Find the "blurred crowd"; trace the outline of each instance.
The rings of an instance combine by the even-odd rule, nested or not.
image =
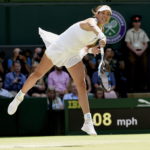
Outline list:
[[[11,97],[15,96],[18,91],[19,91],[26,80],[26,79],[36,68],[39,63],[42,56],[45,50],[45,48],[35,48],[33,52],[30,50],[23,50],[19,48],[14,48],[12,53],[12,57],[6,59],[5,56],[4,52],[1,52],[0,71],[0,75],[1,89],[6,90],[0,93],[1,96]],[[67,71],[64,67],[60,67],[54,66],[52,70],[49,72],[35,84],[35,86],[28,92],[28,96],[35,97],[46,97],[47,95],[46,90],[49,94],[49,92],[54,93],[62,99],[60,100],[73,99],[78,99],[76,87]],[[115,74],[117,70],[117,61],[115,58],[115,54],[111,47],[107,47],[105,50],[105,61],[110,64],[110,73],[111,71],[110,77],[111,91],[108,93],[103,91],[103,89],[101,88],[97,70],[97,67],[99,63],[100,59],[100,54],[95,57],[91,54],[86,55],[83,60],[85,67],[86,80],[87,88],[87,92],[90,98],[105,98],[117,98],[119,94],[115,91],[116,87],[116,79]],[[95,92],[99,92],[97,91],[101,91],[103,96],[99,97]],[[5,93],[7,90],[7,96]]]
[[[148,63],[149,51],[148,45],[149,39],[147,35],[143,29],[141,29],[141,16],[137,15],[132,17],[132,26],[127,32],[124,41],[124,43],[121,50],[116,50],[111,47],[111,45],[106,47],[104,56],[105,60],[105,63],[109,64],[109,84],[111,85],[111,89],[108,93],[102,89],[100,84],[100,80],[98,76],[97,68],[101,58],[100,54],[95,57],[94,55],[90,54],[86,55],[83,59],[83,62],[85,66],[86,81],[87,89],[87,93],[90,98],[98,99],[123,98],[127,97],[128,92],[149,92],[148,79]],[[0,96],[9,97],[9,98],[14,97],[21,88],[29,75],[35,70],[40,61],[43,54],[45,50],[45,47],[39,47],[32,50],[28,49],[14,48],[9,59],[2,50],[0,53]],[[32,89],[28,92],[27,97],[47,97],[47,101],[49,109],[53,109],[55,110],[64,108],[64,101],[69,99],[78,100],[78,95],[77,90],[75,85],[66,69],[64,67],[60,67],[54,66],[52,70],[39,80]]]

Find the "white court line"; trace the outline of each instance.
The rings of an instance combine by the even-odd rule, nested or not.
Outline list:
[[[87,142],[83,142],[79,143],[78,144],[74,142],[75,143],[70,144],[62,143],[61,142],[45,144],[39,144],[35,142],[35,144],[23,143],[17,143],[13,144],[11,143],[10,145],[10,142],[8,146],[8,144],[6,145],[2,145],[2,144],[1,142],[0,149],[7,149],[11,148],[9,149],[18,148],[39,148],[54,147],[76,147],[92,145],[109,144],[113,144],[128,143],[140,143],[144,144],[145,143],[149,143],[150,141],[148,140],[107,140],[105,141],[91,141],[91,142],[90,144],[87,140]]]

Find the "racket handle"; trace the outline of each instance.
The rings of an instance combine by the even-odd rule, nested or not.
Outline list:
[[[101,54],[102,55],[104,55],[104,48],[100,48]]]

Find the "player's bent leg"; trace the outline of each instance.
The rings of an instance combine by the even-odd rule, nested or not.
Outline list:
[[[22,88],[18,93],[10,104],[9,103],[8,109],[7,111],[9,115],[13,115],[16,112],[19,105],[23,100],[24,98],[24,96],[28,91],[29,90],[32,88],[37,81],[39,79],[53,67],[53,64],[51,60],[44,54],[39,64],[35,70],[28,78],[24,84]]]
[[[72,67],[68,68],[68,71],[72,77],[73,80],[77,87],[79,102],[79,103],[81,106],[83,113],[85,114],[90,112],[88,99],[86,87],[85,80],[85,72],[84,67],[82,62],[79,62],[79,63],[75,65]]]
[[[68,68],[68,70],[74,81],[77,87],[78,95],[78,97],[79,103],[81,107],[84,114],[84,119],[85,121],[82,128],[80,129],[90,135],[97,135],[97,134],[94,128],[91,115],[89,107],[88,97],[86,88],[85,77],[85,71],[84,66],[82,62],[79,62],[79,63],[75,65],[72,67]]]

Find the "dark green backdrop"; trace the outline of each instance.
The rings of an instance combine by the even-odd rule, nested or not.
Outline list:
[[[80,130],[81,125],[82,127],[83,120],[81,108],[77,107],[79,106],[78,101],[65,101],[65,119],[64,116],[64,111],[47,111],[47,98],[26,98],[21,104],[15,114],[11,116],[7,114],[7,110],[8,106],[12,99],[4,98],[0,97],[0,136],[16,136],[39,135],[43,135],[64,134],[64,130],[66,130],[66,134],[72,134],[76,133],[84,134]],[[129,119],[133,117],[137,118],[139,123],[137,127],[133,125],[133,128],[129,128],[129,130],[124,128],[119,128],[115,126],[111,126],[103,128],[101,125],[102,129],[97,126],[97,132],[117,133],[140,133],[138,132],[145,133],[150,133],[150,127],[149,114],[150,106],[148,103],[150,102],[150,98],[143,98],[141,103],[138,98],[131,98],[125,99],[121,99],[102,99],[96,100],[92,99],[89,101],[92,114],[98,112],[96,113],[101,113],[101,111],[112,113],[113,119],[111,120],[116,121],[116,116],[122,117],[117,119]],[[113,114],[114,111],[119,114]],[[126,114],[126,110],[130,111]],[[65,128],[64,125],[64,120],[65,122]],[[138,110],[138,113],[135,112]],[[51,112],[51,116],[49,113]],[[78,122],[78,124],[75,123]],[[73,129],[76,128],[76,130]],[[130,131],[133,130],[133,132]],[[140,112],[145,112],[143,113]]]
[[[38,28],[39,26],[45,29],[55,33],[59,34],[65,30],[69,26],[77,21],[84,19],[91,16],[92,15],[91,10],[91,8],[97,6],[98,4],[97,2],[83,3],[74,2],[72,3],[56,3],[52,2],[54,3],[0,3],[0,19],[1,17],[0,26],[0,45],[13,45],[20,44],[18,45],[26,44],[30,44],[34,45],[38,44],[42,44],[42,42],[39,36],[38,35]],[[110,2],[108,3],[103,3],[105,4],[109,4],[112,8],[112,9],[120,12],[124,17],[127,23],[127,24],[129,28],[130,22],[130,17],[135,14],[139,14],[143,16],[143,19],[142,24],[144,31],[145,29],[148,34],[150,38],[150,32],[149,27],[150,21],[149,17],[150,9],[150,3],[124,3]]]

